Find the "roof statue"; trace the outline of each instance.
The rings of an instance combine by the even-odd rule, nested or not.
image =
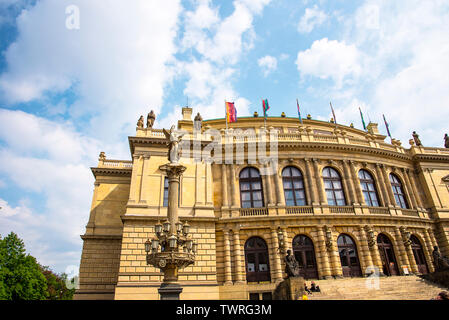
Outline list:
[[[446,147],[444,148],[449,148],[449,135],[446,133],[444,137],[445,142],[444,146]]]
[[[415,142],[416,146],[422,146],[422,144],[419,138],[419,135],[415,132],[417,131],[413,131],[413,134],[412,135]]]
[[[148,113],[147,118],[147,128],[152,128],[154,124],[156,118],[155,114],[153,110],[152,109],[150,113]]]
[[[143,116],[140,116],[140,117],[137,123],[137,127],[139,128],[143,128],[144,126],[144,120]]]

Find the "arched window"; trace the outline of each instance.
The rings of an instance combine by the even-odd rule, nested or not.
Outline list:
[[[337,242],[339,253],[343,274],[344,277],[353,277],[362,275],[359,260],[356,246],[353,240],[348,234],[342,234],[337,238]]]
[[[318,277],[317,266],[315,258],[315,253],[314,246],[312,240],[308,237],[304,235],[296,235],[292,242],[292,246],[295,258],[298,262],[300,271],[300,275],[306,279],[317,279]]]
[[[358,175],[359,177],[361,186],[365,201],[368,206],[379,206],[379,203],[376,188],[374,182],[374,180],[371,174],[365,170],[360,170]]]
[[[305,191],[303,177],[299,169],[295,167],[290,166],[283,169],[282,174],[283,184],[285,197],[285,201],[287,206],[302,206],[306,205]]]
[[[411,235],[410,239],[411,241],[411,246],[416,263],[418,268],[418,272],[422,274],[427,274],[428,270],[426,261],[421,243],[418,238],[414,235]]]
[[[248,282],[269,281],[271,280],[269,267],[268,250],[266,243],[262,238],[258,237],[250,237],[246,242],[244,248],[245,252],[246,268],[246,277]]]
[[[323,177],[327,199],[329,205],[338,206],[342,206],[346,205],[344,193],[340,176],[336,170],[330,167],[323,168]]]
[[[262,180],[258,170],[255,168],[250,167],[242,170],[239,177],[241,201],[241,208],[252,208],[263,207],[263,197]]]
[[[395,275],[399,275],[399,271],[394,252],[393,245],[388,237],[384,233],[380,233],[377,238],[377,242],[378,248],[382,263],[383,273],[388,276]]]
[[[392,174],[390,174],[390,181],[395,199],[397,204],[402,208],[407,209],[409,208],[408,204],[406,200],[402,185],[402,184],[396,175]]]

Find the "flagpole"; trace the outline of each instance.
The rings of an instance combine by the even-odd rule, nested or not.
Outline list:
[[[228,113],[227,111],[226,100],[224,100],[225,104],[225,114],[226,128],[226,133],[228,130],[228,124],[227,113]]]
[[[331,103],[331,100],[330,102],[331,110],[332,112],[335,124],[336,129],[337,127],[337,122],[335,114],[333,107]]]

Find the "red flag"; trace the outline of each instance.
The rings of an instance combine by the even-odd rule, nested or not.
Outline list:
[[[236,122],[237,118],[237,111],[235,107],[234,102],[225,102],[226,108],[227,122],[230,123]]]

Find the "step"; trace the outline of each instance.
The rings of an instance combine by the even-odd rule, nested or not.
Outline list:
[[[416,276],[397,276],[395,277],[385,277],[379,278],[379,289],[371,288],[366,288],[366,283],[371,280],[368,278],[352,278],[314,281],[320,286],[322,293],[313,293],[309,295],[309,300],[343,300],[341,299],[355,300],[428,300],[434,297],[441,291],[448,289],[428,282]]]

